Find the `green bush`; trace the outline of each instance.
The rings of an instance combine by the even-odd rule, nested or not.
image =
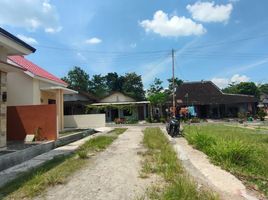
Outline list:
[[[267,115],[264,109],[260,109],[257,114],[258,118],[262,121],[264,121],[266,115]]]

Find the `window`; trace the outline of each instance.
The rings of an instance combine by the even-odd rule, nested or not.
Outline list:
[[[48,99],[48,104],[56,104],[56,100],[52,99]]]

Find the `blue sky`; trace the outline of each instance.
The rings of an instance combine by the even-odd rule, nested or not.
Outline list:
[[[231,82],[252,81],[259,83],[268,82],[268,52],[267,48],[268,40],[268,0],[258,0],[258,3],[250,0],[189,1],[183,0],[103,0],[79,0],[73,1],[53,0],[0,0],[0,26],[23,39],[35,47],[37,52],[27,57],[32,61],[52,73],[60,77],[64,76],[74,66],[80,66],[90,74],[104,74],[115,71],[120,74],[135,72],[142,75],[145,88],[157,77],[165,80],[171,76],[171,49],[176,49],[176,65],[175,72],[177,77],[187,81],[212,80],[222,88]]]

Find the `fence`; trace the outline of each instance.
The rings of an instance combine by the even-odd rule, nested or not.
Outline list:
[[[105,114],[88,114],[86,115],[68,115],[64,116],[64,127],[67,128],[91,128],[104,127],[105,125]]]
[[[7,140],[19,140],[23,141],[27,135],[35,135],[38,140],[53,140],[57,139],[57,122],[56,105],[32,105],[28,106],[11,106],[7,107]]]

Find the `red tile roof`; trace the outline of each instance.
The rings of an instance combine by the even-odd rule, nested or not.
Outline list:
[[[41,77],[58,83],[63,84],[67,86],[68,84],[62,80],[50,73],[46,71],[40,67],[28,60],[22,56],[17,55],[15,56],[9,56],[8,58],[15,63],[21,67],[21,68],[25,69],[35,75]]]

